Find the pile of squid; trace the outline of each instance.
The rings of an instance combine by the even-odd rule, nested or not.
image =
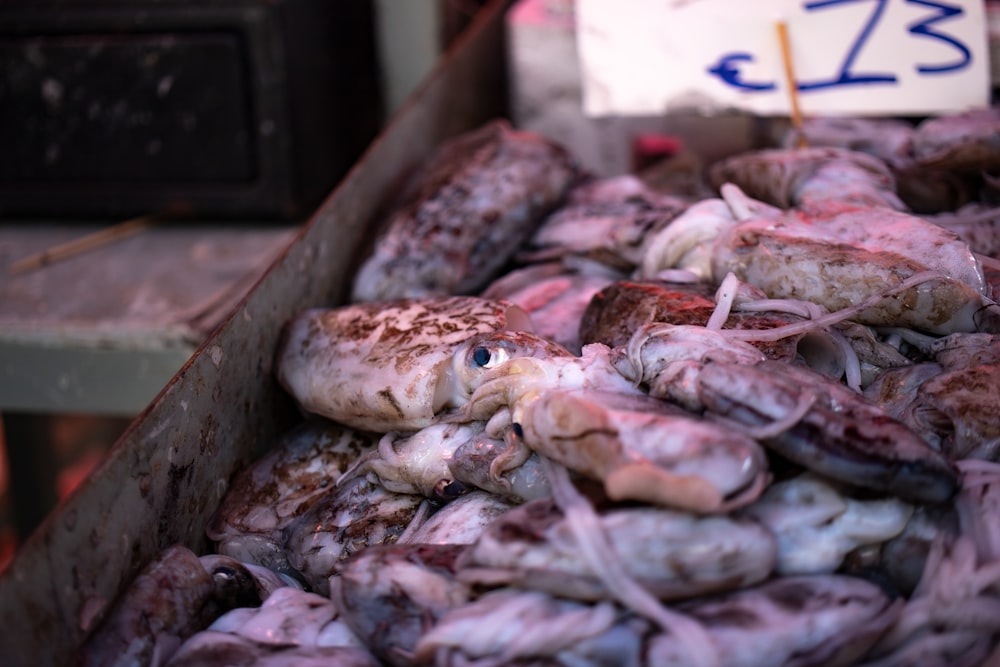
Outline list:
[[[654,189],[635,175],[601,179],[584,173],[566,149],[497,120],[442,147],[379,231],[373,251],[358,270],[349,305],[304,311],[287,323],[274,362],[276,378],[309,417],[233,479],[206,532],[217,553],[200,556],[175,546],[142,573],[82,652],[81,664],[110,664],[109,655],[155,665],[629,666],[984,665],[1000,663],[1000,513],[1000,310],[993,298],[1000,246],[1000,211],[991,208],[992,173],[1000,173],[1000,113],[992,110],[909,123],[892,120],[811,121],[784,147],[744,153],[709,166],[704,176],[713,196],[698,198]]]

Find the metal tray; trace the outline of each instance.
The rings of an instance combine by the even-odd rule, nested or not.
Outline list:
[[[493,0],[483,7],[424,82],[261,279],[114,445],[107,460],[67,501],[48,516],[0,578],[0,654],[5,665],[58,665],[67,663],[117,595],[141,567],[166,546],[179,542],[201,552],[207,547],[203,526],[225,492],[231,475],[265,450],[298,416],[271,375],[272,356],[281,326],[299,308],[340,303],[357,258],[370,239],[381,209],[404,178],[444,139],[505,114],[503,19],[509,0]]]

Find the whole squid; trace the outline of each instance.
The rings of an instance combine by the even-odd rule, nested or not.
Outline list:
[[[600,513],[600,525],[628,574],[647,590],[659,598],[675,600],[759,583],[769,576],[776,562],[777,545],[770,531],[754,521],[718,515],[704,517],[653,507],[608,508]],[[582,556],[562,513],[550,497],[529,503],[506,513],[494,521],[459,560],[458,576],[463,581],[484,583],[492,586],[507,585],[548,592],[561,597],[593,601],[606,599],[609,595],[602,578]]]

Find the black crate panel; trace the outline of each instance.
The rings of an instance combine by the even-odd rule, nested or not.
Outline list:
[[[236,33],[171,34],[165,33],[129,36],[89,34],[3,39],[0,43],[0,145],[5,146],[6,157],[0,163],[0,179],[10,182],[85,182],[104,181],[124,183],[161,182],[246,182],[255,176],[251,107],[242,41]]]

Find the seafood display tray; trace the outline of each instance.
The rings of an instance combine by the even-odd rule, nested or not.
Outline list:
[[[166,546],[179,543],[203,553],[207,548],[204,527],[223,495],[231,475],[259,455],[300,417],[272,377],[272,359],[282,324],[301,308],[342,303],[347,283],[383,209],[404,178],[445,139],[505,114],[503,38],[504,16],[510,0],[494,0],[485,5],[406,104],[258,282],[119,439],[106,460],[64,504],[51,513],[0,577],[0,649],[5,666],[65,664],[133,576]]]

